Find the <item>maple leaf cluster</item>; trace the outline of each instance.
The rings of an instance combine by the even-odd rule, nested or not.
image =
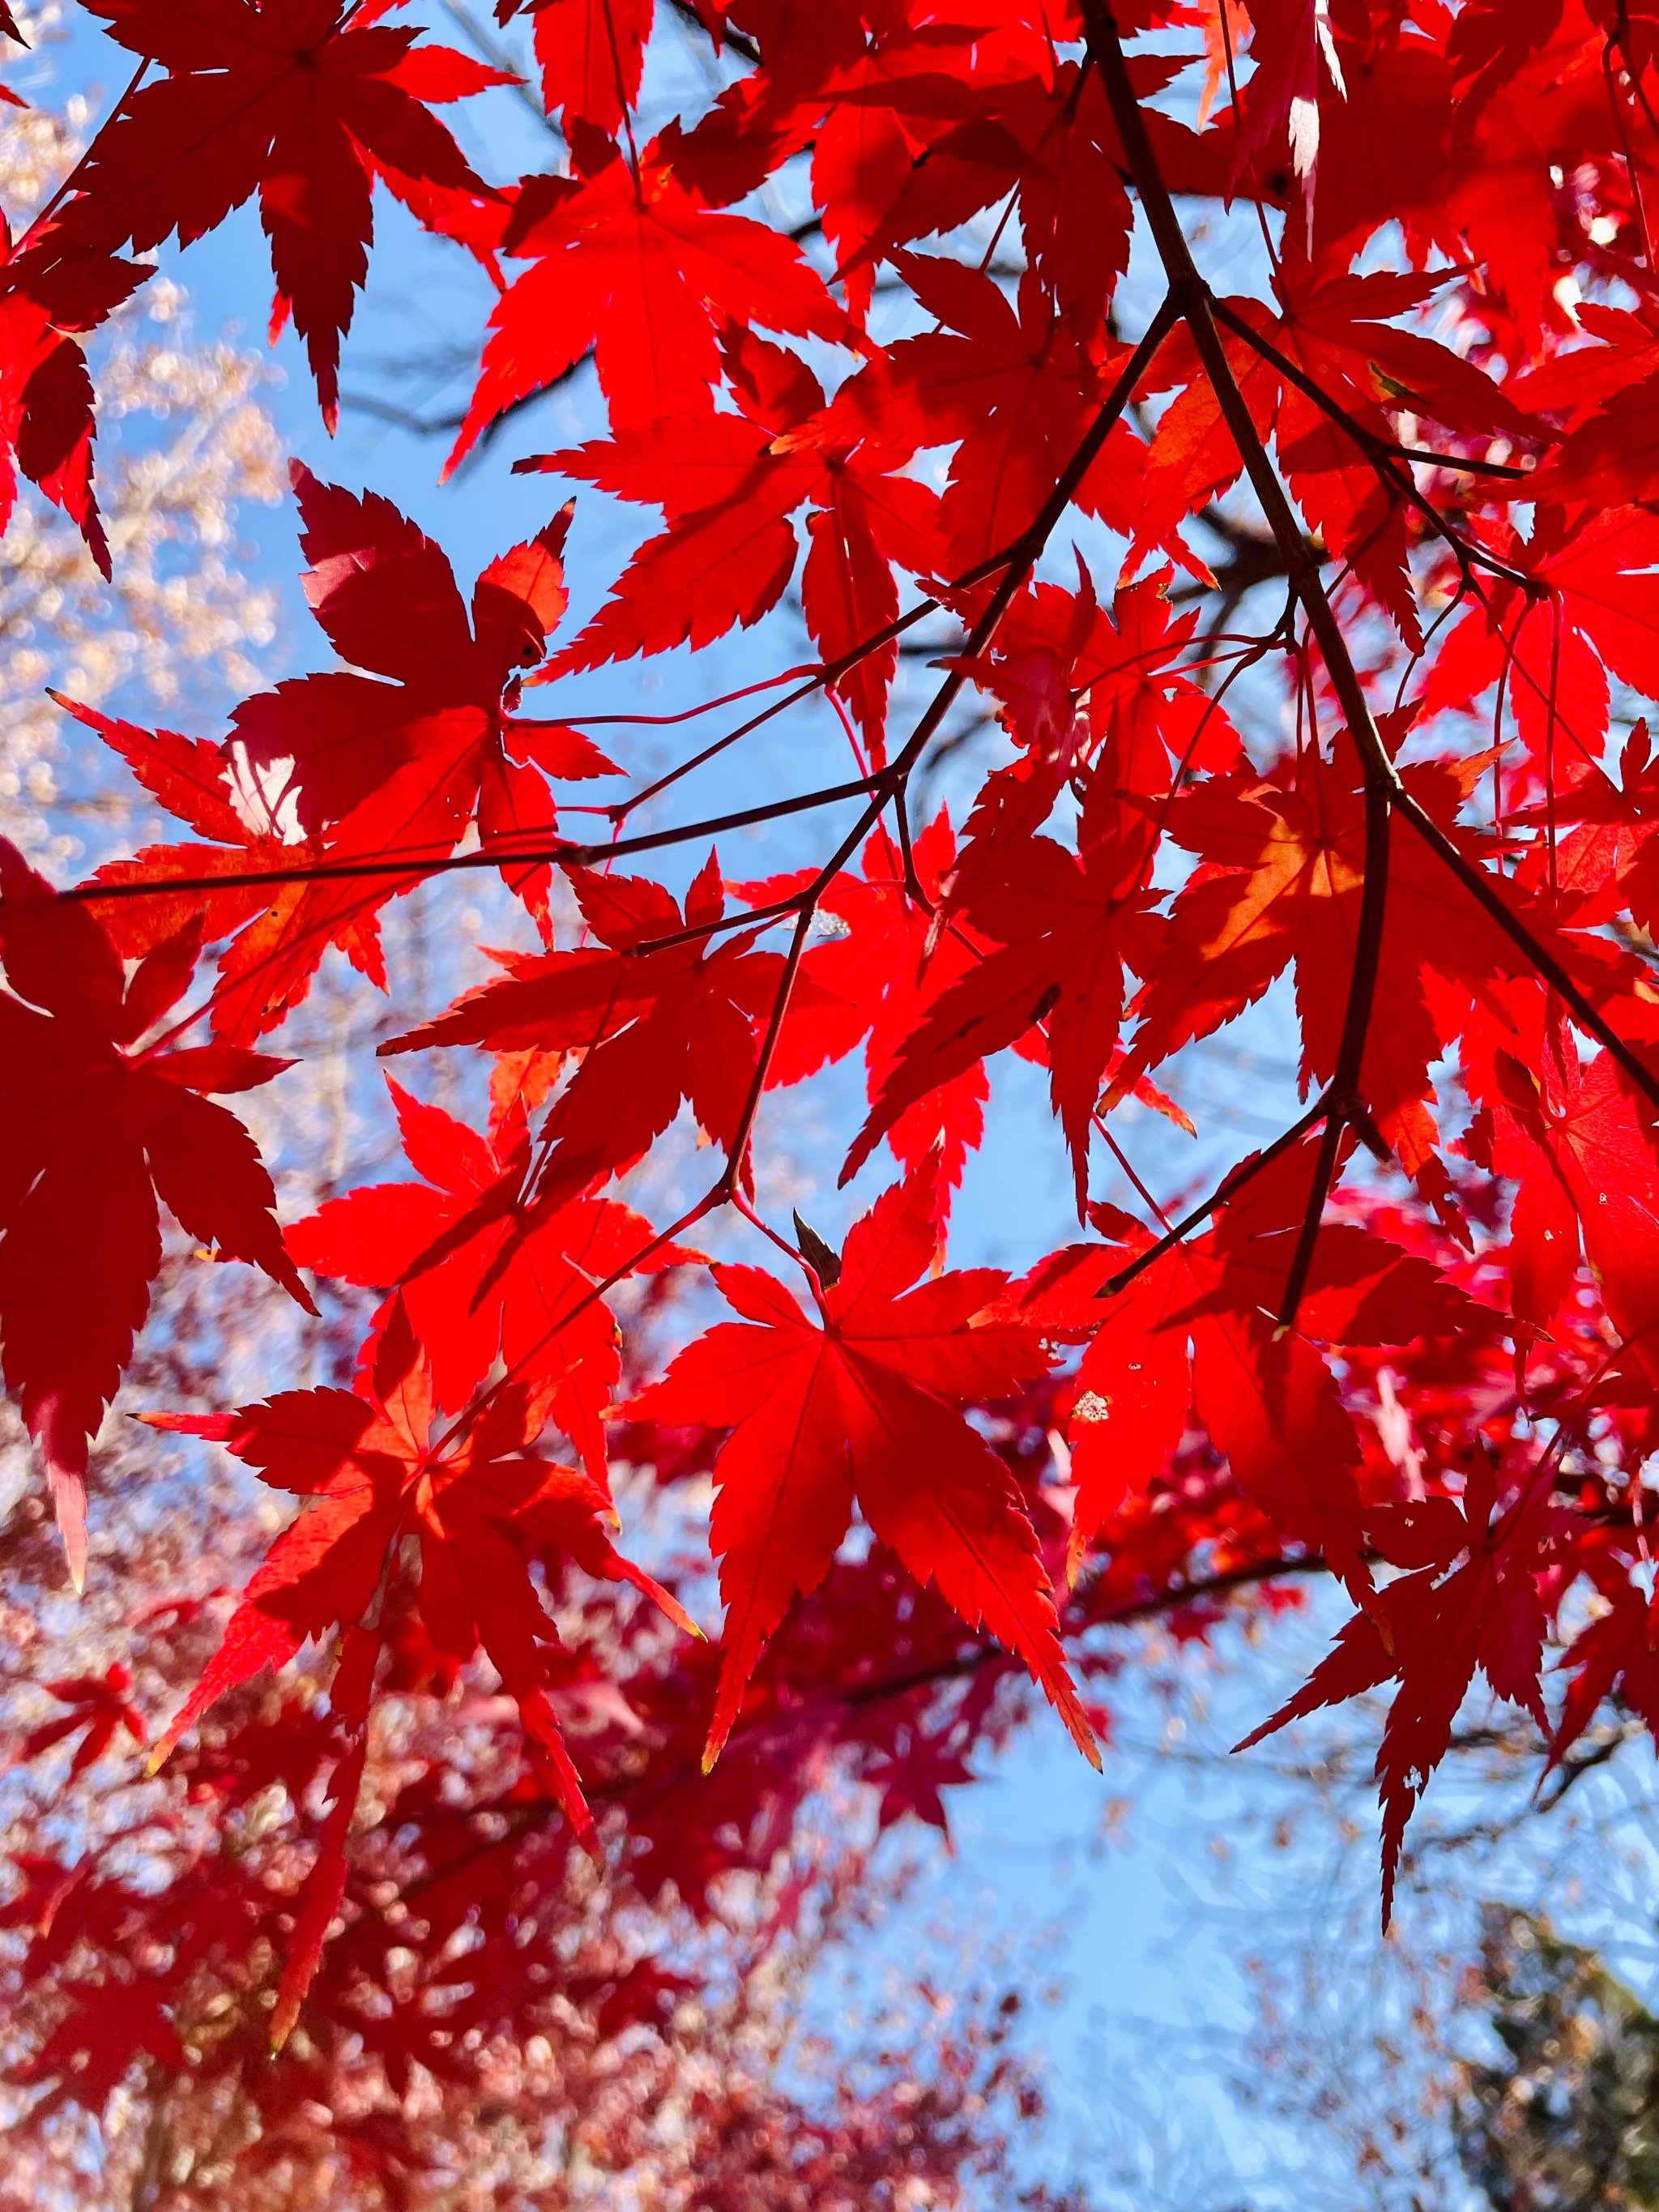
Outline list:
[[[281,2056],[270,2050],[280,1960],[291,1953],[343,1736],[308,1660],[227,1692],[153,1780],[109,1739],[142,1740],[212,1652],[222,1600],[177,1594],[204,1520],[200,1490],[161,1522],[120,1593],[88,1590],[77,1636],[131,1657],[79,1678],[53,1676],[40,1650],[0,1693],[10,1718],[7,1895],[0,1908],[0,1978],[8,2017],[0,2078],[11,2191],[112,2207],[156,2169],[206,2207],[357,2206],[540,2203],[576,2142],[594,2187],[646,2190],[678,2212],[714,2201],[788,2212],[805,2185],[849,2204],[906,2175],[946,2206],[969,2202],[968,2173],[999,2161],[1010,2119],[1036,2115],[1036,2087],[1007,2049],[1014,2014],[1000,1991],[963,1995],[950,2020],[860,2052],[858,2083],[819,2081],[797,2051],[787,2087],[776,2077],[793,2021],[790,1978],[861,1927],[888,1892],[866,1820],[822,1829],[811,1804],[863,1768],[890,1822],[913,1808],[894,1777],[907,1770],[924,1813],[1006,1729],[985,1683],[948,1718],[920,1683],[841,1716],[775,1713],[737,1740],[714,1781],[702,1778],[696,1754],[715,1662],[708,1646],[663,1630],[651,1600],[564,1575],[550,1545],[546,1589],[566,1640],[550,1694],[579,1749],[610,1847],[601,1876],[521,1755],[512,1702],[466,1682],[404,1592],[389,1607],[386,1672],[333,1934]],[[837,1667],[905,1622],[923,1664],[955,1649],[942,1603],[922,1604],[892,1562],[875,1559],[842,1577],[833,1607],[810,1612],[780,1641],[796,1689],[812,1675],[815,1644]]]
[[[543,0],[524,10],[558,167],[500,183],[478,176],[431,108],[504,88],[507,73],[425,40],[385,2],[106,0],[90,10],[139,69],[52,204],[9,249],[1,353],[9,456],[108,560],[92,490],[95,398],[81,341],[141,283],[164,240],[187,246],[253,199],[328,422],[380,185],[495,284],[453,466],[590,358],[609,434],[513,463],[557,482],[550,521],[462,587],[442,550],[386,499],[294,472],[309,608],[340,664],[241,701],[221,737],[153,730],[60,701],[184,831],[57,889],[0,848],[0,1351],[82,1580],[90,1455],[147,1315],[166,1223],[310,1306],[331,1281],[374,1296],[351,1383],[144,1419],[216,1444],[298,1501],[156,1747],[175,1757],[264,1670],[328,1650],[331,1771],[268,2023],[280,2044],[325,1975],[380,1710],[418,1632],[423,1683],[451,1686],[482,1651],[520,1717],[526,1788],[601,1856],[600,1774],[561,1726],[560,1578],[633,1588],[679,1636],[695,1632],[680,1598],[620,1550],[611,1453],[708,1474],[723,1634],[675,1725],[710,1766],[795,1696],[770,1649],[813,1621],[820,1700],[893,1650],[846,1544],[856,1514],[893,1589],[928,1593],[934,1670],[1018,1668],[1097,1761],[1086,1632],[1157,1607],[1204,1627],[1233,1589],[1324,1568],[1353,1604],[1332,1652],[1268,1727],[1392,1684],[1378,1765],[1386,1914],[1409,1820],[1475,1678],[1534,1717],[1561,1763],[1609,1695],[1659,1721],[1640,1480],[1659,1397],[1659,991],[1652,979],[1659,777],[1642,702],[1659,698],[1659,284],[1646,212],[1659,185],[1659,16],[1588,0],[836,0],[699,8],[720,87],[702,112],[644,135],[650,55],[673,27],[645,0]],[[336,954],[395,1001],[386,1056],[438,1054],[475,1071],[483,1127],[392,1087],[410,1178],[353,1188],[281,1227],[267,1171],[225,1097],[280,1080],[290,1061],[266,1050]],[[663,774],[589,736],[569,678],[761,625],[795,585],[814,659],[744,688],[778,696]],[[1212,1189],[1160,1203],[1127,1159],[1134,1105],[1190,1130],[1186,1072],[1270,995],[1296,1020],[1300,1112]],[[1003,1270],[950,1265],[950,1220],[1006,1051],[1043,1068],[1082,1242]],[[890,1155],[840,1243],[757,1210],[756,1151],[780,1140],[779,1097],[859,1054],[867,1111],[843,1132],[842,1182]],[[382,937],[389,902],[484,870],[523,912],[520,945],[446,1010],[409,1006]],[[690,780],[817,703],[848,745],[846,777],[711,816],[682,802]],[[622,1285],[693,1269],[736,1221],[775,1259],[711,1263],[720,1318],[647,1381],[618,1334]],[[568,623],[567,549],[592,490],[661,515],[586,621]],[[933,1817],[967,1753],[948,1735],[863,1765],[891,1808]],[[626,1182],[680,1127],[696,1131],[708,1185],[672,1222],[646,1219]],[[720,836],[805,819],[810,863],[729,880]],[[923,771],[957,750],[969,696],[995,726],[955,813],[922,806]],[[1253,289],[1222,296],[1197,266],[1179,207],[1231,224]],[[88,1678],[58,1686],[100,1756],[127,1711]],[[901,649],[919,625],[945,640],[920,706]],[[1572,1680],[1553,1718],[1540,1671],[1553,1637]],[[769,185],[811,197],[797,237]],[[1008,1449],[1036,1432],[1055,1478]]]

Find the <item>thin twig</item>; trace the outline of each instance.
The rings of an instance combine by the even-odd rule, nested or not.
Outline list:
[[[1322,1092],[1297,1120],[1261,1151],[1230,1171],[1208,1197],[1097,1291],[1095,1297],[1103,1300],[1115,1297],[1200,1226],[1221,1206],[1231,1201],[1244,1187],[1328,1115],[1331,1103],[1329,1091]]]
[[[882,778],[871,776],[665,830],[610,842],[580,843],[561,839],[523,851],[496,847],[419,859],[411,854],[372,860],[331,863],[125,883],[88,882],[64,890],[58,896],[68,900],[93,902],[138,896],[416,875],[421,877],[470,870],[556,863],[564,866],[592,866],[611,859],[668,848],[867,794]]]

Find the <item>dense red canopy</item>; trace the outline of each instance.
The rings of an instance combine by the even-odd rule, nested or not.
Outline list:
[[[179,1635],[163,1668],[178,1717],[143,1714],[115,1662],[47,1685],[78,1767],[161,1723],[167,1771],[208,1830],[279,1779],[317,1842],[268,1881],[256,1856],[170,1859],[145,1911],[166,1919],[165,1956],[126,1931],[139,1909],[110,1868],[40,1860],[5,1912],[53,2023],[16,2079],[98,2110],[139,2050],[179,2063],[204,1989],[268,1998],[277,2042],[307,2021],[305,2064],[365,2036],[392,2080],[459,2046],[423,2040],[386,1898],[416,1881],[442,1901],[417,1915],[416,1978],[452,1978],[464,1920],[489,1954],[461,2012],[493,2033],[546,1993],[509,1963],[515,1852],[568,1870],[553,1807],[647,1898],[772,1863],[830,1754],[882,1807],[939,1822],[975,1745],[1000,1741],[1029,1674],[1088,1756],[1107,1724],[1104,1630],[1165,1609],[1200,1632],[1247,1595],[1324,1565],[1354,1611],[1333,1651],[1270,1727],[1391,1684],[1379,1762],[1385,1913],[1407,1824],[1477,1677],[1535,1717],[1558,1762],[1613,1693],[1652,1721],[1641,1472],[1659,1414],[1659,817],[1644,702],[1659,699],[1659,12],[1610,0],[745,0],[699,17],[718,90],[647,137],[653,54],[684,33],[649,0],[532,0],[528,28],[562,155],[548,174],[480,176],[433,107],[504,76],[393,21],[399,0],[105,0],[91,11],[143,65],[64,189],[9,248],[0,343],[9,508],[19,472],[105,543],[92,490],[95,396],[81,343],[150,271],[253,198],[326,416],[368,255],[377,182],[499,284],[456,453],[553,479],[547,521],[468,594],[431,538],[376,492],[337,489],[295,467],[306,593],[338,666],[243,702],[227,735],[153,732],[64,701],[189,842],[157,842],[56,890],[0,848],[0,1346],[79,1577],[84,1488],[163,1250],[163,1210],[217,1258],[252,1263],[309,1308],[313,1282],[359,1285],[378,1303],[349,1387],[144,1411],[302,1501],[234,1607]],[[294,1079],[257,1048],[337,951],[392,996],[386,1049],[489,1075],[490,1127],[394,1093],[412,1177],[342,1191],[283,1237],[252,1139],[220,1097]],[[1300,1115],[1206,1194],[1167,1209],[1126,1165],[1131,1101],[1188,1127],[1187,1073],[1218,1036],[1248,1035],[1266,996],[1299,1030]],[[953,1200],[1010,1050],[1043,1066],[1082,1241],[1007,1270],[951,1265]],[[626,732],[586,734],[573,678],[689,647],[702,651],[796,593],[814,659],[789,671],[754,647],[754,681],[666,775]],[[525,912],[520,947],[448,1008],[416,1003],[381,924],[416,885],[459,908],[470,869],[497,873]],[[842,1181],[869,1170],[839,1249],[799,1222],[763,1218],[782,1099],[861,1049],[868,1111],[836,1134]],[[680,1498],[711,1477],[722,1641],[634,1563],[607,1472],[612,1455]],[[568,622],[564,562],[596,489],[660,515],[583,626]],[[522,1717],[494,1713],[452,1802],[428,1718],[482,1651]],[[514,457],[515,410],[591,359],[609,436]],[[702,1194],[653,1220],[625,1180],[695,1123]],[[979,701],[996,726],[953,823],[921,778]],[[721,808],[698,771],[764,749],[787,795]],[[795,774],[790,715],[837,726],[847,766],[833,782]],[[787,822],[795,842],[752,880],[728,881],[720,839]],[[398,1844],[356,1830],[396,1723],[425,1747],[375,1786]],[[252,2081],[264,2011],[191,2064]],[[713,1272],[697,1244],[738,1218],[778,1249]],[[260,1669],[320,1667],[327,1705],[255,1684]],[[639,1964],[605,1982],[605,2004],[658,2008]],[[654,1381],[665,1314],[705,1313]],[[654,1317],[637,1341],[615,1322],[621,1285]],[[939,644],[921,696],[901,641]],[[457,1825],[487,1812],[494,1839],[469,1858]],[[1547,1697],[1541,1667],[1562,1644],[1570,1690]]]

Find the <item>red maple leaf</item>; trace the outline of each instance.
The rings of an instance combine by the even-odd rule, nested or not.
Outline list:
[[[1061,1654],[1053,1594],[1031,1526],[1001,1462],[957,1410],[964,1401],[1003,1396],[1045,1364],[1030,1329],[981,1318],[1006,1278],[989,1268],[949,1273],[908,1289],[933,1261],[937,1240],[933,1178],[925,1164],[884,1194],[848,1234],[836,1279],[824,1284],[816,1320],[774,1276],[752,1267],[716,1266],[714,1277],[744,1322],[718,1325],[678,1355],[662,1380],[635,1398],[631,1410],[643,1419],[732,1428],[716,1462],[712,1540],[727,1612],[724,1659],[704,1759],[711,1766],[731,1731],[759,1654],[797,1596],[816,1587],[828,1571],[857,1504],[875,1535],[923,1583],[932,1580],[959,1615],[1019,1653],[1091,1763],[1099,1758]]]
[[[161,1258],[160,1202],[198,1243],[258,1266],[313,1311],[274,1219],[272,1186],[245,1127],[200,1092],[243,1090],[269,1079],[289,1063],[221,1045],[167,1048],[165,1036],[146,1048],[143,1040],[189,988],[198,945],[191,933],[161,944],[128,979],[111,941],[84,908],[62,898],[0,839],[0,951],[9,994],[0,997],[0,1317],[7,1385],[19,1392],[24,1420],[45,1461],[72,1577],[79,1587],[86,1562],[84,1479],[89,1445],[130,1356]]]
[[[63,252],[51,229],[39,240],[29,234],[16,246],[0,216],[0,531],[10,522],[20,471],[77,524],[102,574],[112,574],[109,548],[93,490],[94,391],[80,337],[100,325],[147,275],[143,266],[95,251]]]
[[[777,603],[794,571],[799,542],[789,516],[810,504],[801,599],[808,629],[830,663],[893,622],[900,605],[890,563],[929,574],[941,564],[935,494],[898,471],[909,453],[886,450],[826,405],[819,381],[796,355],[735,328],[726,334],[722,350],[740,414],[661,420],[578,448],[521,460],[515,468],[571,475],[624,498],[662,504],[670,526],[637,550],[608,602],[555,658],[549,673],[577,671],[684,643],[702,646],[738,623],[752,624]],[[880,763],[887,691],[898,660],[896,640],[862,657],[837,683]]]
[[[217,748],[163,731],[153,734],[64,702],[126,759],[153,794],[216,844],[154,847],[100,871],[94,882],[157,886],[155,893],[100,906],[123,950],[140,952],[194,914],[208,938],[234,937],[222,957],[214,1018],[220,1035],[244,1042],[279,1023],[303,998],[325,948],[336,943],[382,988],[386,981],[376,920],[379,907],[421,881],[421,861],[444,858],[472,819],[485,846],[501,841],[516,848],[555,837],[557,816],[544,778],[583,779],[614,772],[611,762],[576,731],[517,716],[519,686],[540,661],[566,604],[562,556],[570,513],[563,509],[540,535],[490,562],[475,585],[469,614],[446,556],[387,501],[321,484],[297,463],[293,477],[306,526],[306,595],[320,626],[351,670],[293,678],[240,704],[233,715],[233,735]],[[323,881],[165,894],[166,883],[302,867],[315,860],[338,872]],[[544,919],[550,870],[544,861],[502,869],[507,884]],[[388,873],[384,861],[409,856],[408,877]],[[373,865],[363,880],[351,877],[352,860]]]
[[[1286,134],[1293,174],[1307,198],[1310,226],[1320,146],[1322,82],[1344,99],[1346,89],[1331,30],[1328,0],[1252,0],[1251,74],[1229,180],[1230,189],[1265,155],[1278,156],[1280,134]]]
[[[1095,343],[1117,281],[1127,267],[1131,215],[1123,185],[1124,156],[1098,75],[1073,59],[1059,60],[1030,40],[1030,23],[1011,20],[988,36],[968,9],[952,25],[932,21],[877,49],[877,66],[849,59],[822,88],[848,103],[828,117],[830,129],[862,149],[869,131],[854,136],[854,123],[874,114],[898,136],[896,151],[879,140],[869,173],[849,179],[846,155],[835,167],[814,156],[814,184],[832,234],[857,241],[842,267],[860,273],[875,258],[898,259],[895,248],[933,233],[951,232],[983,210],[1014,198],[1030,271],[1085,343]],[[1174,190],[1218,192],[1226,165],[1213,133],[1206,139],[1151,106],[1144,116]],[[1176,74],[1170,58],[1145,54],[1129,61],[1138,91],[1150,98]]]
[[[1510,1226],[1511,1296],[1516,1315],[1547,1329],[1553,1322],[1578,1270],[1581,1244],[1600,1286],[1607,1310],[1639,1372],[1659,1374],[1659,1218],[1653,1200],[1659,1158],[1652,1114],[1606,1051],[1582,1062],[1571,1033],[1540,989],[1522,984],[1510,988],[1511,1027],[1488,1014],[1465,1038],[1464,1061],[1471,1093],[1483,1109],[1464,1143],[1466,1151],[1516,1182],[1516,1191]]]
[[[567,134],[577,121],[607,135],[615,133],[638,98],[655,0],[497,0],[498,21],[515,13],[531,15],[537,61],[542,70],[544,107],[550,118],[556,116]]]
[[[1548,1771],[1560,1765],[1608,1699],[1616,1693],[1622,1705],[1635,1712],[1659,1739],[1659,1647],[1652,1604],[1630,1579],[1626,1562],[1592,1557],[1588,1563],[1594,1586],[1607,1609],[1580,1630],[1559,1663],[1572,1672],[1549,1751]]]
[[[1160,1476],[1194,1414],[1263,1514],[1290,1539],[1316,1547],[1358,1596],[1370,1589],[1362,1553],[1359,1441],[1329,1366],[1315,1341],[1363,1345],[1405,1341],[1420,1333],[1455,1334],[1480,1311],[1423,1260],[1349,1225],[1321,1231],[1295,1334],[1278,1328],[1275,1319],[1305,1208],[1315,1147],[1307,1141],[1244,1183],[1213,1231],[1167,1249],[1119,1293],[1106,1295],[1115,1277],[1135,1263],[1153,1241],[1126,1216],[1095,1209],[1114,1243],[1062,1250],[1032,1271],[1006,1308],[1050,1335],[1089,1338],[1077,1375],[1068,1425],[1076,1497],[1070,1551],[1074,1571],[1091,1539]]]
[[[1013,542],[1030,527],[1057,476],[1072,459],[1127,348],[1114,349],[1103,364],[1094,357],[1031,276],[1022,283],[1015,307],[988,275],[942,258],[901,252],[896,264],[938,328],[900,340],[840,388],[834,406],[850,434],[862,432],[897,458],[945,443],[956,446],[939,519],[950,572],[963,571]],[[1120,421],[1075,496],[1079,508],[1132,535],[1138,521],[1139,441]]]
[[[37,2108],[51,2111],[72,2099],[88,2110],[99,2111],[131,2071],[136,2053],[144,2053],[159,2065],[171,2069],[190,2063],[175,2024],[173,2008],[177,1993],[171,1973],[126,1980],[98,1976],[66,1980],[62,1990],[67,2002],[37,2049],[10,2076],[21,2086],[38,2088],[52,2083]]]
[[[358,1187],[287,1231],[289,1251],[299,1264],[324,1275],[371,1286],[401,1285],[374,1319],[371,1347],[400,1299],[428,1352],[436,1405],[458,1412],[500,1356],[576,1446],[593,1481],[606,1483],[604,1413],[622,1366],[615,1317],[592,1288],[638,1257],[640,1273],[653,1273],[699,1256],[658,1238],[642,1217],[612,1199],[579,1197],[526,1224],[520,1201],[531,1180],[531,1145],[521,1116],[508,1124],[500,1149],[472,1127],[390,1085],[407,1157],[425,1180]]]
[[[142,1710],[131,1700],[132,1673],[124,1662],[116,1661],[100,1675],[83,1675],[41,1682],[38,1686],[69,1710],[31,1730],[13,1750],[7,1763],[14,1766],[32,1761],[72,1735],[82,1735],[71,1759],[68,1779],[73,1782],[106,1753],[119,1728],[140,1745],[147,1741],[148,1725]]]
[[[1163,926],[1151,913],[1157,896],[1143,884],[1143,843],[1104,838],[1077,858],[1048,837],[1034,837],[998,848],[994,872],[981,870],[960,908],[971,927],[994,948],[926,1006],[921,1020],[899,1047],[866,1123],[848,1154],[841,1178],[846,1182],[898,1118],[933,1091],[965,1075],[985,1054],[1018,1042],[1036,1024],[1045,1022],[1051,1093],[1071,1152],[1079,1218],[1085,1204],[1091,1118],[1115,1052],[1123,1006],[1125,964],[1144,975],[1153,973],[1163,941]]]
[[[1570,519],[1561,506],[1540,506],[1530,541],[1495,527],[1484,533],[1497,550],[1534,580],[1538,589],[1530,598],[1516,584],[1499,577],[1445,641],[1423,689],[1427,710],[1468,706],[1501,680],[1518,730],[1542,775],[1569,783],[1601,762],[1607,735],[1609,676],[1646,693],[1659,685],[1659,634],[1650,579],[1659,554],[1659,520],[1641,507],[1602,507]]]
[[[792,1001],[768,1080],[783,1087],[798,1083],[865,1043],[867,1091],[873,1101],[890,1078],[899,1052],[943,993],[979,966],[981,943],[966,923],[945,933],[930,954],[931,918],[907,893],[902,854],[885,829],[876,830],[860,855],[861,877],[845,871],[824,890],[818,908],[845,930],[809,948],[802,970],[821,990],[815,1002]],[[967,1154],[981,1142],[989,1086],[981,1061],[977,1061],[903,1110],[884,1133],[901,1166],[912,1170],[939,1147],[937,1170],[945,1190],[960,1182]],[[913,860],[924,896],[938,902],[957,858],[956,839],[944,811],[914,841]],[[811,871],[732,886],[744,901],[758,908],[801,891]]]
[[[522,187],[504,250],[536,264],[516,280],[495,309],[477,388],[447,465],[453,470],[490,422],[508,407],[557,380],[593,348],[600,382],[617,428],[710,410],[710,389],[720,375],[717,332],[726,321],[833,340],[846,334],[846,319],[797,246],[759,222],[707,209],[680,183],[659,140],[644,149],[636,168],[610,140],[578,135],[579,176],[531,178]]]
[[[1456,1714],[1479,1668],[1495,1694],[1522,1706],[1547,1731],[1540,1681],[1545,1619],[1536,1580],[1563,1516],[1546,1500],[1525,1493],[1495,1522],[1496,1486],[1492,1469],[1477,1460],[1471,1464],[1462,1499],[1437,1496],[1371,1510],[1366,1522],[1372,1541],[1391,1564],[1410,1570],[1371,1597],[1368,1609],[1352,1617],[1302,1688],[1237,1747],[1246,1749],[1293,1719],[1398,1680],[1375,1765],[1382,1814],[1382,1921],[1389,1923],[1405,1826],[1449,1746]]]
[[[1135,1003],[1142,1022],[1109,1095],[1114,1101],[1139,1074],[1234,1018],[1293,962],[1305,1087],[1328,1079],[1334,1066],[1357,938],[1364,868],[1363,803],[1353,776],[1337,773],[1310,752],[1260,781],[1248,769],[1178,796],[1168,806],[1168,834],[1200,857],[1172,905],[1168,953]],[[1523,965],[1501,933],[1419,838],[1400,834],[1392,840],[1378,998],[1389,1018],[1370,1024],[1359,1087],[1376,1124],[1408,1172],[1418,1174],[1437,1144],[1429,1069],[1468,1012],[1468,992]],[[1601,1004],[1621,994],[1620,1017],[1640,1021],[1640,973],[1588,932],[1555,930],[1550,910],[1490,871],[1487,878]],[[1481,844],[1453,824],[1480,763],[1407,767],[1406,783],[1480,866]],[[1457,985],[1455,992],[1433,988],[1437,975]]]
[[[395,1565],[400,1539],[416,1537],[420,1551],[419,1611],[437,1645],[463,1661],[482,1646],[519,1706],[534,1760],[584,1841],[592,1842],[593,1824],[548,1692],[557,1631],[528,1571],[532,1554],[566,1555],[598,1579],[632,1582],[691,1634],[698,1632],[676,1600],[616,1551],[602,1528],[608,1497],[586,1474],[538,1456],[530,1449],[541,1425],[534,1399],[520,1387],[499,1390],[469,1421],[434,1437],[434,1402],[426,1353],[400,1308],[390,1318],[356,1391],[290,1391],[228,1414],[145,1414],[150,1426],[218,1441],[274,1486],[311,1501],[272,1546],[246,1590],[216,1657],[157,1745],[158,1762],[212,1703],[264,1666],[283,1666],[307,1639],[358,1623]],[[342,1662],[359,1677],[349,1698],[336,1689],[335,1705],[365,1710],[378,1633]]]
[[[1439,423],[1483,456],[1501,436],[1508,451],[1518,441],[1536,439],[1540,428],[1490,379],[1452,350],[1417,331],[1395,330],[1386,319],[1415,308],[1446,280],[1437,276],[1349,275],[1342,265],[1311,268],[1291,258],[1275,278],[1282,313],[1263,331],[1327,402],[1334,402],[1381,446],[1399,437],[1401,416]],[[1349,560],[1413,651],[1423,641],[1409,566],[1408,513],[1396,482],[1382,477],[1349,428],[1333,420],[1329,405],[1285,375],[1274,412],[1274,434],[1290,485],[1308,522],[1331,552]]]
[[[731,1144],[759,1066],[756,1024],[769,1015],[783,974],[783,956],[754,950],[754,930],[714,939],[726,904],[717,860],[713,854],[688,890],[684,910],[665,889],[646,878],[602,875],[574,866],[567,872],[586,922],[599,945],[505,959],[508,977],[466,993],[447,1014],[380,1047],[389,1054],[437,1045],[481,1044],[494,1051],[532,1048],[581,1052],[580,1066],[549,1113],[542,1143],[553,1146],[537,1184],[538,1198],[552,1204],[639,1158],[668,1127],[685,1099],[708,1137]]]
[[[71,246],[151,249],[175,233],[183,245],[200,238],[257,192],[276,284],[273,331],[291,314],[306,345],[325,419],[331,428],[337,412],[339,347],[365,276],[372,228],[371,185],[374,163],[448,191],[489,196],[448,132],[423,106],[511,80],[446,48],[415,48],[419,31],[377,22],[394,0],[354,9],[330,0],[91,0],[116,42],[169,75],[131,94],[98,136],[61,222]]]

